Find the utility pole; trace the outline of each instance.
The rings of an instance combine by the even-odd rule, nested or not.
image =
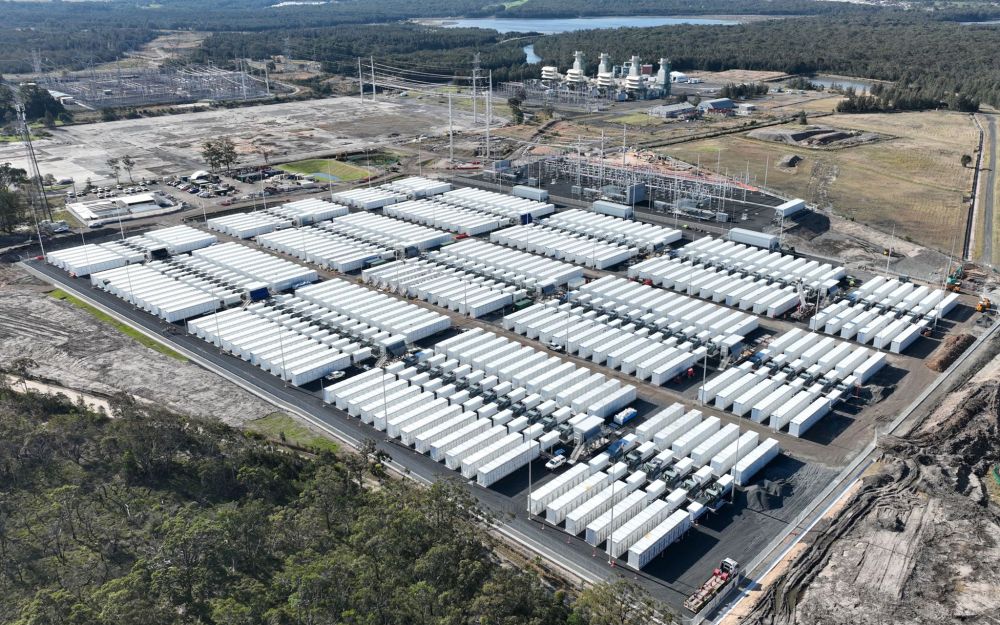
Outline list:
[[[623,123],[623,133],[622,156],[622,165],[624,171],[625,166],[626,168],[626,145],[627,129],[627,125]],[[625,172],[623,171],[623,175]]]
[[[894,244],[894,240],[895,224],[893,224],[892,233],[890,243],[888,250],[886,264],[886,276],[888,279],[889,273],[889,266],[891,259]]]
[[[478,52],[474,54],[473,64],[472,87],[472,104],[473,108],[474,124],[478,123],[477,96],[478,77],[480,69],[480,55]]]
[[[372,101],[376,101],[376,93],[375,74],[375,70],[373,56],[370,57],[371,67],[372,93]]]
[[[486,103],[486,150],[485,154],[487,163],[490,159],[491,148],[490,141],[491,120],[492,112],[491,104],[492,94],[492,72],[490,69],[489,76],[489,88]]]
[[[358,57],[358,64],[359,86],[359,97],[363,105],[364,99],[364,92],[363,77],[361,59],[362,58]]]
[[[38,165],[30,135],[30,130],[27,123],[25,109],[15,89],[11,89],[15,99],[15,112],[19,121],[20,131],[25,147],[31,174],[34,180],[32,186],[38,195],[37,200],[32,200],[32,194],[28,193],[33,212],[41,211],[51,222],[52,218],[51,209],[47,201],[44,185]]]
[[[604,176],[605,147],[605,131],[602,127],[601,136],[600,158],[599,165],[599,182],[598,187],[599,189],[603,188]]]
[[[453,124],[452,101],[452,94],[449,92],[448,97],[449,125],[449,161],[453,163],[454,161],[454,141]]]

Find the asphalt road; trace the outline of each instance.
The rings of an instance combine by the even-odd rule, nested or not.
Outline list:
[[[995,192],[998,149],[997,144],[997,124],[995,115],[989,115],[985,141],[989,148],[989,161],[990,165],[986,172],[985,180],[979,181],[983,185],[982,192],[983,244],[981,257],[984,262],[996,265],[993,253],[994,223],[994,200]]]
[[[832,479],[834,471],[783,456],[765,469],[761,478],[785,481],[787,492],[764,506],[747,501],[747,493],[737,492],[734,502],[702,520],[699,525],[642,572],[628,569],[622,559],[610,567],[606,554],[525,512],[528,472],[523,469],[488,489],[462,480],[483,507],[494,512],[499,520],[498,531],[550,561],[555,566],[585,581],[595,581],[617,575],[627,575],[645,586],[654,596],[678,608],[686,597],[725,556],[748,561],[756,555],[811,503],[818,491]],[[91,288],[86,279],[75,279],[49,265],[31,261],[29,266],[44,278],[84,298],[189,356],[194,362],[217,373],[282,408],[317,425],[353,447],[366,439],[375,440],[378,448],[392,455],[394,468],[425,484],[441,479],[460,479],[457,474],[426,456],[387,439],[384,434],[322,403],[318,383],[304,388],[292,387],[242,360],[220,352],[215,347],[100,290]],[[539,460],[533,466],[534,489],[552,477]]]

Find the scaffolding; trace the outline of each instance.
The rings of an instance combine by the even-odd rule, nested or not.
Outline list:
[[[244,71],[231,71],[212,66],[190,66],[178,69],[158,68],[140,69],[118,67],[111,70],[90,70],[66,75],[50,74],[39,79],[40,86],[66,94],[82,105],[94,109],[203,101],[252,100],[271,97],[272,89],[267,80],[256,77]]]

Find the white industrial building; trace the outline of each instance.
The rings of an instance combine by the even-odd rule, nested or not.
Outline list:
[[[587,76],[583,53],[576,50],[572,67],[562,74],[557,66],[542,66],[541,71],[541,78],[543,82],[564,84],[576,90],[591,88],[611,92],[616,92],[623,98],[627,96],[633,98],[664,97],[669,94],[673,74],[670,70],[669,60],[664,57],[660,57],[657,74],[652,73],[653,65],[642,65],[639,57],[635,55],[621,65],[611,66],[609,54],[602,52],[596,76],[592,78]]]
[[[182,204],[174,202],[158,191],[137,194],[106,199],[68,203],[65,208],[81,222],[92,227],[119,220],[125,220],[169,213],[180,209]]]

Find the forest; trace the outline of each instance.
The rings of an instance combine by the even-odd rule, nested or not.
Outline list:
[[[207,38],[192,57],[197,63],[210,61],[224,66],[238,56],[262,58],[284,53],[286,41],[293,57],[322,61],[327,72],[356,76],[358,58],[375,57],[377,63],[417,70],[436,75],[414,74],[418,80],[441,81],[452,75],[470,75],[474,53],[480,52],[482,68],[494,71],[495,81],[516,80],[537,75],[538,68],[524,65],[523,42],[502,43],[507,37],[495,31],[475,28],[438,28],[413,24],[385,24],[290,30],[278,30],[252,34],[230,33],[216,33]]]
[[[34,363],[14,361],[6,368],[15,375],[0,378],[0,622],[18,625],[194,625],[307,625],[329,623],[368,625],[635,625],[647,622],[652,609],[663,609],[629,581],[599,584],[574,597],[545,583],[531,567],[510,566],[499,558],[482,522],[486,519],[462,486],[443,481],[427,489],[387,477],[376,454],[330,453],[308,456],[216,422],[178,416],[123,396],[112,399],[112,414],[95,413],[60,396],[39,394],[21,385]],[[622,622],[610,609],[630,605],[629,619]]]
[[[547,62],[566,67],[574,50],[584,50],[592,67],[599,52],[609,52],[614,60],[636,54],[651,62],[666,54],[677,70],[755,69],[801,74],[824,72],[896,82],[892,98],[857,103],[862,108],[949,106],[961,98],[974,109],[980,102],[1000,106],[1000,68],[994,61],[999,35],[996,27],[962,25],[962,20],[986,20],[1000,16],[1000,8],[987,1],[952,3],[918,0],[925,10],[904,10],[848,3],[805,0],[748,0],[737,3],[724,0],[537,0],[507,4],[485,0],[344,0],[331,4],[272,7],[273,0],[223,1],[177,0],[137,5],[119,1],[97,3],[59,2],[40,4],[0,0],[5,19],[0,29],[0,72],[30,71],[32,52],[37,51],[44,69],[76,69],[114,59],[169,29],[196,29],[214,32],[194,54],[193,61],[225,64],[237,56],[264,58],[292,49],[294,57],[322,61],[327,72],[354,76],[357,57],[376,56],[380,63],[435,74],[424,78],[443,81],[442,74],[468,73],[473,53],[482,52],[482,68],[493,71],[495,81],[514,80],[538,76],[539,66],[524,65],[521,48],[527,40],[480,29],[437,29],[400,20],[454,16],[561,17],[608,14],[727,14],[770,15],[781,19],[755,20],[736,26],[684,26],[584,31],[535,37],[535,51]]]
[[[220,1],[188,0],[81,2],[27,2],[0,0],[4,20],[0,27],[0,72],[19,73],[32,71],[32,52],[37,51],[44,69],[80,69],[94,63],[111,61],[153,39],[162,30],[196,30],[216,32],[255,32],[322,28],[348,24],[376,24],[419,18],[508,16],[513,17],[555,17],[610,14],[742,14],[799,15],[861,10],[852,4],[803,0],[743,0],[737,4],[724,0],[623,0],[614,4],[605,0],[531,0],[521,5],[489,0],[344,0],[323,4],[273,7],[277,0]]]
[[[666,55],[675,70],[719,70],[734,68],[805,74],[820,72],[898,82],[913,98],[945,103],[960,93],[970,99],[1000,106],[1000,69],[995,60],[1000,34],[994,27],[964,25],[948,20],[935,20],[922,15],[896,11],[863,16],[813,17],[763,21],[728,27],[698,26],[677,26],[631,29],[581,31],[539,38],[534,51],[546,61],[564,67],[571,63],[574,49],[584,51],[593,72],[600,52],[608,52],[614,60],[637,54],[648,62]]]

